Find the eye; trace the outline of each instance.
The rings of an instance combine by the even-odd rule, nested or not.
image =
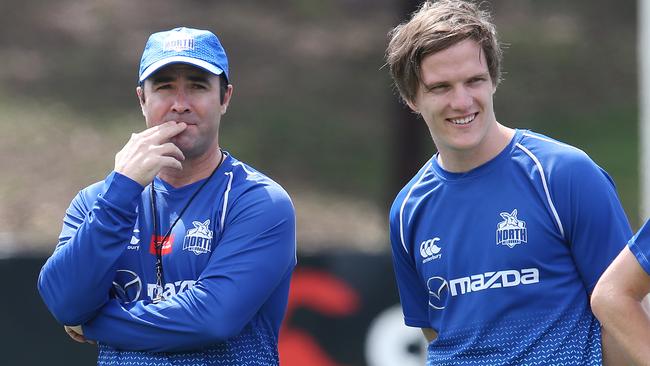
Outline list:
[[[437,84],[430,86],[427,90],[428,92],[438,94],[446,92],[448,89],[449,91],[449,85],[445,84]]]
[[[482,77],[474,77],[470,79],[469,79],[468,83],[474,85],[479,84],[487,80],[486,78],[481,76]]]
[[[154,90],[164,90],[171,89],[171,84],[166,83],[164,84],[159,84],[154,86]]]

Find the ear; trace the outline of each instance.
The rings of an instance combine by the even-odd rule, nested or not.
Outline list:
[[[143,88],[140,86],[139,85],[136,89],[136,94],[138,98],[141,109],[143,115],[145,115],[144,111],[145,97]]]
[[[221,105],[221,113],[222,115],[226,113],[230,101],[233,93],[233,88],[232,84],[229,84],[226,90],[224,95],[223,102]]]
[[[414,112],[419,114],[420,113],[418,108],[415,102],[416,101],[406,100],[405,98],[405,101],[409,108]]]

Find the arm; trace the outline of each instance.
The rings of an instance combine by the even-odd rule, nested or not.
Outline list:
[[[650,276],[645,272],[629,249],[626,246],[600,279],[592,295],[591,302],[593,311],[600,321],[603,327],[603,350],[606,351],[605,338],[605,331],[610,334],[633,361],[638,365],[650,365],[650,318],[643,308],[641,302],[650,291]]]
[[[295,218],[292,204],[285,192],[257,189],[253,199],[239,199],[231,208],[223,234],[210,259],[194,286],[157,304],[140,301],[130,308],[125,308],[117,300],[112,300],[105,305],[97,316],[83,326],[84,336],[120,349],[152,352],[192,350],[224,341],[240,333],[275,291],[284,291],[278,287],[288,279],[295,264]]]
[[[79,324],[91,318],[98,309],[107,301],[114,274],[114,264],[121,254],[130,237],[136,219],[135,208],[135,199],[142,190],[141,186],[127,178],[118,174],[112,174],[106,179],[105,188],[98,185],[91,187],[89,192],[82,192],[74,199],[66,214],[58,245],[41,270],[38,281],[38,288],[43,299],[49,310],[60,323],[68,325]],[[97,197],[95,202],[87,202],[93,197]]]
[[[115,173],[110,175],[106,180],[103,187],[96,185],[78,195],[73,201],[65,216],[63,229],[57,246],[53,254],[44,265],[39,276],[38,287],[44,302],[58,321],[66,325],[77,325],[89,320],[107,300],[115,270],[114,266],[128,242],[137,217],[136,210],[137,203],[144,186],[150,183],[158,172],[163,168],[179,168],[184,157],[178,148],[169,142],[172,137],[183,131],[186,127],[185,123],[167,122],[133,135],[124,147],[115,156]]]

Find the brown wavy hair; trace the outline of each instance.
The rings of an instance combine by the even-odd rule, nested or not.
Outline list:
[[[386,52],[386,63],[396,88],[404,101],[413,102],[421,81],[420,74],[421,61],[428,55],[444,50],[466,39],[472,39],[480,45],[487,61],[488,70],[493,84],[497,86],[501,79],[501,64],[503,51],[497,37],[496,29],[487,10],[482,10],[480,5],[468,1],[458,0],[440,0],[424,2],[418,10],[414,12],[409,20],[397,26],[388,33],[390,39]]]

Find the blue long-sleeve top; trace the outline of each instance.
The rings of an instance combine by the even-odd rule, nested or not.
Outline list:
[[[58,245],[41,270],[38,285],[43,300],[58,321],[68,325],[82,324],[85,336],[100,343],[100,362],[103,357],[148,357],[137,352],[198,352],[207,357],[223,357],[234,360],[250,350],[267,350],[263,358],[277,361],[277,336],[286,306],[291,273],[296,264],[295,217],[293,206],[287,194],[278,184],[228,154],[224,162],[192,201],[174,227],[162,251],[165,301],[152,303],[156,280],[152,214],[157,215],[160,229],[158,236],[163,236],[204,180],[176,189],[160,179],[155,178],[156,212],[152,212],[150,185],[145,188],[127,177],[114,172],[104,180],[81,191],[72,202],[66,214]]]

